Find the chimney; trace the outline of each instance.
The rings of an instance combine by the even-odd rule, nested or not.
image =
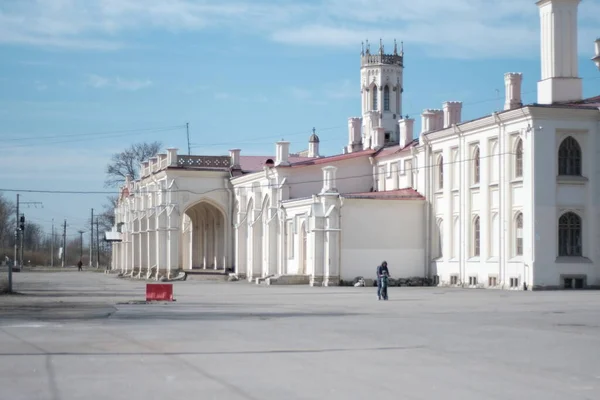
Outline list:
[[[427,109],[423,111],[422,116],[422,122],[421,131],[422,133],[429,132],[435,130],[435,121],[436,115],[435,110]]]
[[[337,193],[336,180],[336,175],[337,167],[333,166],[327,166],[322,168],[323,172],[323,186],[320,194],[329,193]]]
[[[541,0],[537,2],[539,8],[541,32],[541,79],[538,83],[538,104],[553,104],[559,102],[579,101],[583,98],[582,82],[578,75],[578,28],[577,21],[578,7],[581,0]]]
[[[372,148],[374,149],[378,149],[384,147],[385,139],[385,128],[381,127],[375,127],[373,131],[374,136],[373,139]]]
[[[461,121],[462,102],[454,101],[449,101],[444,103],[443,104],[443,112],[444,118],[443,129],[448,128],[455,124],[459,124]]]
[[[599,70],[600,70],[600,38],[597,38],[595,42],[595,57],[591,59],[595,62],[595,63]]]
[[[399,127],[400,136],[399,141],[400,148],[406,147],[413,139],[414,119],[402,119],[398,121]]]
[[[275,165],[278,166],[282,165],[287,166],[285,165],[290,165],[289,160],[289,148],[290,142],[282,141],[278,141],[280,142],[276,142],[276,160]]]
[[[522,81],[522,73],[505,73],[505,101],[504,110],[509,110],[518,108],[522,107],[521,91]]]
[[[228,151],[230,152],[231,166],[232,169],[239,169],[241,168],[240,159],[240,155],[241,149],[232,149]]]
[[[176,148],[168,148],[167,151],[167,163],[169,167],[175,167],[178,165],[177,158],[178,158],[177,153],[178,149]]]
[[[444,119],[444,114],[443,110],[441,110],[437,109],[439,110],[434,110],[435,114],[434,125],[434,129],[432,130],[439,130],[443,129]]]
[[[148,160],[146,161],[144,161],[141,165],[140,177],[145,176],[147,176],[149,173],[148,166],[149,168],[150,163]]]
[[[157,165],[158,157],[155,156],[150,158],[150,172],[156,172],[157,168],[158,170]]]
[[[348,122],[349,134],[349,138],[348,151],[349,153],[360,150],[362,146],[361,139],[361,119],[355,117],[353,118],[349,118]]]
[[[313,132],[309,139],[309,142],[308,157],[320,157],[319,152],[319,144],[320,140],[318,136],[317,136],[314,128],[313,127]]]

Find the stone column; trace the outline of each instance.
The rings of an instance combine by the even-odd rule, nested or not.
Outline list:
[[[236,220],[236,227],[234,232],[235,238],[234,248],[235,260],[235,271],[239,278],[243,280],[246,276],[247,270],[247,232],[248,230],[246,218],[246,213],[238,212]]]
[[[220,235],[218,235],[218,231],[219,229],[216,218],[215,219],[213,215],[212,230],[212,237],[213,253],[212,257],[213,261],[213,266],[215,270],[218,269],[218,258],[219,260],[218,252],[219,246],[218,248],[218,243]]]
[[[156,242],[156,257],[157,273],[158,275],[158,270],[163,270],[168,271],[167,250],[167,229],[164,217],[157,217]]]
[[[309,219],[311,228],[308,234],[310,256],[309,260],[312,264],[312,274],[310,278],[310,286],[322,286],[325,272],[324,267],[324,218],[319,216],[315,216]]]
[[[267,230],[267,234],[265,238],[268,242],[267,249],[267,275],[273,275],[277,274],[277,226],[278,222],[277,213],[277,208],[271,206],[268,210],[268,221],[265,227]]]
[[[168,218],[167,245],[167,264],[169,272],[171,273],[180,268],[179,247],[179,238],[181,234],[178,221],[178,216],[173,215]]]
[[[200,227],[199,227],[202,231],[202,237],[203,259],[203,269],[206,269],[208,264],[207,251],[208,253],[208,220],[203,220]]]
[[[321,196],[324,211],[327,213],[324,219],[324,275],[323,286],[338,286],[340,278],[340,259],[339,238],[340,232],[339,217],[339,208],[337,208],[337,203],[338,196],[333,194]],[[334,209],[330,210],[331,206],[336,206]]]

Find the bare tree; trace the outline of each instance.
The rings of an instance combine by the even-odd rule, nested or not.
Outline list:
[[[136,179],[139,177],[139,164],[147,160],[152,157],[156,156],[162,146],[160,142],[156,141],[149,143],[146,142],[134,144],[122,152],[114,154],[111,158],[111,162],[107,165],[106,170],[107,177],[105,181],[105,187],[116,187],[120,185],[125,181],[125,177],[129,175]]]
[[[13,237],[15,226],[14,215],[15,207],[14,203],[7,199],[0,193],[0,248],[4,247],[8,247],[9,240]]]
[[[115,223],[115,216],[114,212],[117,205],[118,196],[107,196],[107,203],[103,203],[102,210],[98,215],[98,220],[101,231],[110,231]]]

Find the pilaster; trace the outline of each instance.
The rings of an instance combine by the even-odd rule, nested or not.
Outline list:
[[[246,219],[248,214],[238,211],[234,235],[235,233],[235,271],[239,278],[242,279],[246,277],[247,267],[247,233],[248,227]]]
[[[167,248],[168,271],[171,273],[181,268],[180,264],[180,260],[179,239],[182,233],[182,231],[179,226],[179,217],[176,215],[172,215],[168,217]]]
[[[486,138],[482,138],[479,148],[480,148],[480,182],[479,186],[480,210],[480,262],[483,267],[490,256],[491,234],[491,220],[489,184],[490,176],[490,163],[494,161],[488,156],[489,152],[489,140]],[[483,280],[487,280],[487,273],[483,276],[479,275],[479,283]]]
[[[324,267],[324,232],[325,222],[322,216],[313,215],[309,220],[310,222],[311,228],[308,234],[309,236],[310,245],[309,250],[311,251],[310,260],[313,264],[312,273],[310,280],[310,286],[322,286],[323,284],[325,272]],[[314,211],[320,204],[312,206]]]

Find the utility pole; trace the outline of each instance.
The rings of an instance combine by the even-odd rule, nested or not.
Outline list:
[[[52,218],[52,225],[51,244],[51,261],[50,266],[53,267],[54,265],[54,218]]]
[[[188,155],[191,155],[190,139],[189,132],[189,123],[186,123],[187,142],[188,146]]]
[[[92,207],[91,211],[91,215],[90,224],[91,224],[90,229],[90,241],[89,248],[90,246],[89,253],[89,265],[90,269],[92,267],[93,253],[93,243],[94,221],[94,210]]]
[[[99,267],[100,259],[100,255],[99,236],[99,219],[100,218],[96,217],[96,240],[97,254],[97,258],[96,269],[100,268]]]
[[[83,235],[84,231],[83,230],[79,230],[78,232],[80,235],[80,260],[82,259],[83,249]]]
[[[17,267],[18,246],[19,240],[18,242],[19,236],[19,199],[20,195],[17,193],[16,209],[15,232],[15,238],[14,259],[13,264],[8,266],[8,291],[12,293],[12,273],[13,265]]]
[[[21,232],[20,243],[20,267],[22,270],[23,266],[24,243],[25,223],[25,218],[24,214],[21,214],[20,219],[20,228]]]
[[[63,269],[65,267],[66,251],[66,232],[67,222],[65,218],[64,222],[63,231],[63,244],[62,261],[62,265]]]

